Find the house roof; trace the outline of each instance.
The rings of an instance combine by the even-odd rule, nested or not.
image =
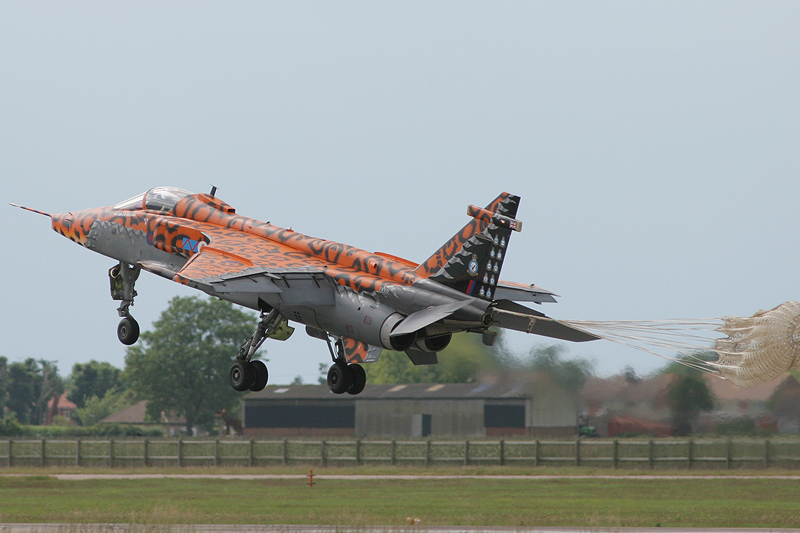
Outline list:
[[[456,383],[442,384],[424,383],[389,385],[366,385],[362,393],[356,396],[345,394],[338,395],[330,392],[326,386],[312,385],[267,386],[264,390],[246,395],[245,401],[274,400],[301,400],[336,401],[413,399],[454,399],[458,400],[471,399],[521,399],[531,397],[531,385],[525,381],[517,384]]]
[[[76,409],[77,405],[67,399],[67,393],[63,393],[59,398],[54,397],[50,400],[49,404],[49,408],[52,409],[54,408],[54,404],[57,409]]]
[[[584,386],[581,393],[585,401],[590,404],[598,404],[623,399],[629,403],[652,402],[658,400],[664,393],[673,378],[673,374],[661,374],[642,379],[634,383],[627,382],[623,376],[613,376],[609,378],[590,378]],[[773,380],[747,388],[737,386],[730,381],[711,375],[705,374],[704,378],[717,400],[722,401],[767,401],[779,385],[789,378],[789,374],[784,374]]]
[[[707,374],[706,379],[710,387],[716,398],[720,401],[759,401],[766,402],[783,382],[788,379],[794,379],[788,374],[784,374],[772,380],[758,384],[752,387],[739,387],[729,380],[718,378]]]
[[[130,424],[143,425],[152,424],[152,422],[145,422],[145,418],[147,403],[146,399],[141,401],[118,412],[110,415],[100,420],[100,423],[107,423]],[[162,412],[161,421],[157,424],[181,425],[185,425],[187,421],[182,417],[167,416]]]

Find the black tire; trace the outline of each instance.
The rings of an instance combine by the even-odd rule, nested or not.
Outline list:
[[[254,372],[254,381],[248,389],[255,392],[263,390],[266,386],[268,381],[268,370],[264,362],[260,360],[252,360],[250,364]]]
[[[137,322],[134,318],[129,316],[124,318],[119,322],[117,330],[118,338],[123,345],[132,345],[138,340],[140,332],[140,328]]]
[[[351,364],[347,366],[353,378],[351,385],[346,391],[348,394],[355,395],[360,394],[363,390],[366,384],[367,379],[365,371],[361,365],[355,364]]]
[[[353,381],[352,373],[346,364],[340,363],[336,363],[331,366],[328,372],[327,379],[328,386],[331,391],[336,394],[344,394],[349,388]]]
[[[255,381],[255,369],[250,364],[243,360],[237,359],[232,364],[230,369],[229,378],[230,385],[237,391],[247,391]]]

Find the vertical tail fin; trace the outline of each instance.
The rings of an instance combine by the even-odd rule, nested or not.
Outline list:
[[[503,192],[484,209],[474,206],[469,206],[467,212],[473,219],[429,258],[417,267],[416,272],[420,275],[469,295],[492,301],[512,231],[521,231],[522,222],[515,220],[520,198]]]

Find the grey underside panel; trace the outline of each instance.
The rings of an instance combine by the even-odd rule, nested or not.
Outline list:
[[[299,271],[271,271],[260,266],[233,274],[228,274],[202,280],[206,284],[213,288],[217,293],[278,294],[285,306],[305,305],[334,305],[334,293],[331,280],[325,275],[319,272]]]

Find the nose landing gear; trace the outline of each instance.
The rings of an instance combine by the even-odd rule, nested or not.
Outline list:
[[[133,304],[134,298],[137,294],[135,290],[135,281],[138,279],[141,269],[137,266],[121,262],[118,265],[109,270],[110,287],[112,299],[122,301],[117,311],[119,315],[122,319],[117,328],[118,339],[125,345],[132,345],[138,340],[140,329],[138,324],[134,318],[130,315],[129,309]]]

